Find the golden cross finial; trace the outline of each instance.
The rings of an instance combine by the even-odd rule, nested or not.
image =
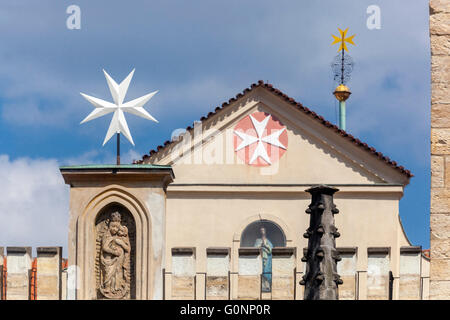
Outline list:
[[[341,43],[339,48],[338,51],[339,51],[343,50],[348,51],[346,44],[346,42],[351,43],[349,44],[355,45],[354,41],[353,43],[353,37],[354,39],[355,35],[349,36],[351,37],[346,38],[346,34],[348,30],[348,28],[343,31],[339,28],[338,29],[340,33],[340,37],[333,35],[332,36],[334,40],[332,44],[330,45],[333,45],[340,42]]]

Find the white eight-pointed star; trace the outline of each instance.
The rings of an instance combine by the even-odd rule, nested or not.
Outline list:
[[[263,137],[263,134],[266,129],[267,124],[271,116],[270,115],[265,118],[261,121],[256,120],[252,115],[249,115],[256,132],[257,136],[249,135],[243,132],[234,130],[234,133],[242,139],[242,141],[236,149],[235,151],[238,151],[254,143],[258,144],[249,162],[250,165],[260,157],[269,164],[271,164],[270,158],[264,145],[263,146],[263,142],[273,145],[286,150],[287,148],[280,142],[279,138],[286,128],[281,129],[269,135]]]
[[[118,85],[108,74],[105,70],[103,70],[112,96],[115,103],[113,103],[81,93],[79,93],[95,107],[95,108],[80,124],[97,118],[112,112],[114,112],[110,125],[104,140],[103,145],[116,133],[123,133],[126,138],[134,145],[124,114],[125,111],[152,121],[159,122],[154,118],[143,108],[144,104],[150,100],[158,91],[155,91],[141,97],[125,103],[123,103],[124,99],[135,70],[134,68],[129,75]]]

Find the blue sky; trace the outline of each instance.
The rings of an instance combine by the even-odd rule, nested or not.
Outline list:
[[[0,245],[66,245],[68,190],[59,175],[58,165],[69,164],[114,162],[114,142],[101,147],[110,119],[105,117],[82,125],[78,124],[93,108],[80,96],[79,91],[111,101],[110,94],[102,72],[103,67],[116,81],[120,81],[135,67],[136,71],[125,101],[158,89],[160,91],[145,108],[160,121],[156,124],[131,115],[127,118],[136,147],[123,140],[121,148],[126,162],[136,159],[169,138],[175,128],[184,128],[259,79],[265,80],[331,121],[337,123],[336,102],[331,93],[335,86],[330,66],[338,47],[329,46],[338,27],[349,28],[349,34],[355,34],[356,46],[349,49],[356,64],[349,84],[353,93],[347,104],[347,131],[412,171],[415,176],[411,181],[400,204],[400,215],[407,234],[413,244],[429,248],[429,208],[430,56],[428,29],[428,0],[368,1],[363,0],[323,1],[252,1],[173,0],[155,1],[86,1],[16,0],[0,2],[0,27],[2,43],[0,47],[0,183],[5,191],[0,199],[0,220],[10,222],[0,228]],[[66,29],[66,8],[73,3],[81,8],[81,30]],[[381,10],[381,30],[369,30],[366,25],[368,5],[377,4]],[[18,201],[17,194],[26,195],[26,200]]]

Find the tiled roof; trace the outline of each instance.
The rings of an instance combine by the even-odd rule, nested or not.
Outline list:
[[[256,83],[253,83],[250,87],[245,89],[242,93],[238,93],[235,97],[228,100],[228,102],[224,102],[222,105],[215,108],[214,112],[210,112],[205,116],[200,119],[202,122],[219,112],[233,103],[243,97],[254,89],[260,87],[269,91],[283,99],[288,103],[294,106],[299,110],[310,116],[313,119],[319,122],[330,130],[332,130],[374,156],[383,161],[393,168],[401,172],[409,178],[414,176],[410,171],[399,165],[388,157],[379,152],[374,148],[356,138],[325,119],[316,113],[282,92],[278,89],[274,88],[272,84],[260,80]],[[142,160],[135,161],[134,164],[141,164],[150,157],[163,149],[173,142],[166,140],[163,145],[159,145],[155,150],[151,150],[148,155],[144,155]],[[194,125],[186,127],[187,132],[188,131],[192,130]]]
[[[69,170],[92,169],[138,169],[136,168],[145,169],[171,169],[170,165],[145,164],[119,164],[121,165],[113,164],[90,164],[88,165],[63,166],[60,167],[60,170]]]

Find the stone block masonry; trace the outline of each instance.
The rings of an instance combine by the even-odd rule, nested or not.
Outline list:
[[[225,300],[229,299],[229,279],[228,279],[230,268],[230,248],[208,248],[207,251],[206,288],[206,299],[213,300]]]
[[[4,256],[4,249],[0,246],[0,276],[1,300],[60,300],[66,297],[62,289],[66,287],[67,273],[65,269],[67,265],[61,257],[62,251],[62,247],[37,247],[37,258],[32,257],[32,247],[6,247],[6,256]]]
[[[449,270],[450,264],[450,0],[430,0],[430,32],[431,54],[431,86],[432,90],[431,97],[431,175],[430,242],[431,255],[430,274],[430,299],[450,299],[450,274]]]
[[[62,295],[61,285],[62,265],[61,261],[62,247],[37,247],[37,270],[39,270],[36,274],[36,296],[37,300],[60,300]]]
[[[9,300],[28,300],[30,297],[30,286],[31,264],[31,247],[7,247],[7,260],[6,299]]]
[[[261,281],[262,265],[261,250],[258,248],[239,248],[239,259],[238,266],[239,264],[238,285],[238,295],[237,299],[242,300],[255,300],[260,299],[261,293]]]
[[[172,261],[173,271],[172,286],[171,295],[172,299],[177,300],[191,300],[195,299],[195,248],[172,248]]]
[[[295,248],[274,248],[272,251],[273,258],[272,263],[272,300],[290,300],[294,299],[295,281],[294,276],[295,262],[296,252]]]

